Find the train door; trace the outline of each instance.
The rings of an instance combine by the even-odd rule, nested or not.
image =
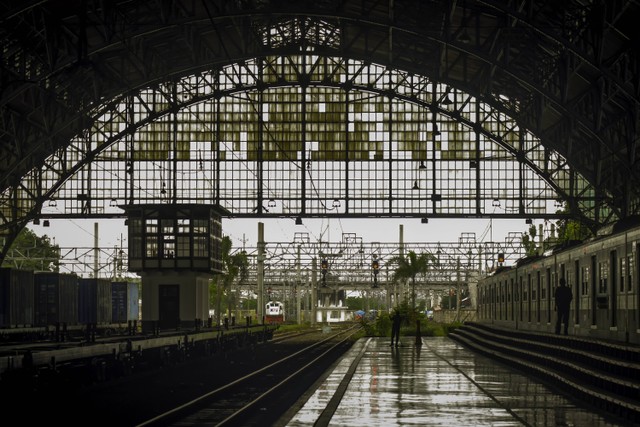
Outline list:
[[[617,251],[610,251],[610,267],[611,271],[610,284],[610,310],[611,314],[610,327],[617,327],[617,285],[618,281],[617,278],[618,272],[617,265]]]
[[[496,319],[501,320],[502,320],[502,316],[501,314],[502,308],[500,300],[501,290],[501,283],[499,280],[496,284],[495,293],[495,299],[496,315]]]
[[[503,315],[505,320],[508,320],[508,279],[505,278],[505,280],[502,288],[503,298],[502,303],[503,301],[502,307],[503,305]]]
[[[597,300],[596,302],[597,290],[598,271],[597,268],[597,259],[594,254],[591,258],[591,293],[590,297],[591,301],[591,324],[596,326]]]
[[[579,326],[580,320],[580,299],[581,301],[579,288],[580,276],[580,264],[578,259],[574,263],[574,277],[573,292],[574,298],[575,304],[574,302],[575,312],[574,310],[575,318],[575,324]]]
[[[545,285],[546,287],[548,297],[547,308],[547,323],[551,323],[552,319],[551,317],[552,309],[552,305],[555,303],[551,301],[553,293],[551,286],[552,282],[551,275],[551,269],[547,268],[546,271]]]
[[[559,263],[559,276],[556,276],[554,282],[555,286],[559,286],[559,279],[564,277],[566,286],[570,287],[571,285],[570,281],[565,268],[565,264],[561,263],[560,265]],[[570,319],[570,314],[567,319],[568,323]]]
[[[537,271],[536,274],[536,319],[539,324],[541,321],[541,301],[542,297],[541,292],[541,276],[540,271]]]
[[[499,282],[496,282],[493,286],[493,296],[492,300],[493,312],[493,319],[499,319],[499,288]]]
[[[178,327],[179,317],[179,285],[159,285],[159,318],[158,325],[160,329],[175,329]]]
[[[499,282],[500,304],[500,319],[502,320],[506,320],[506,306],[505,301],[506,301],[505,297],[506,281],[504,282],[504,286],[502,281]]]
[[[514,286],[514,282],[513,278],[510,278],[510,289],[509,294],[510,308],[511,306],[510,313],[510,320],[513,321],[515,320],[515,314],[514,316],[515,310],[515,301]]]
[[[519,285],[519,320],[522,321],[524,320],[523,313],[523,308],[524,308],[523,304],[523,300],[524,300],[526,296],[524,292],[523,285],[523,280],[522,276],[520,276]]]
[[[640,320],[639,322],[640,316],[640,242],[636,246],[634,265],[635,282],[636,286],[635,285],[636,305],[636,329],[640,329]]]
[[[625,323],[627,327],[627,331],[631,330],[635,330],[636,328],[632,323],[634,318],[633,314],[633,307],[632,294],[634,290],[633,282],[634,264],[634,254],[631,247],[629,247],[626,258],[625,283],[626,285],[624,290],[625,292]]]
[[[527,313],[528,311],[527,320],[530,324],[532,320],[532,304],[531,299],[532,301],[532,294],[531,296],[532,291],[531,274],[528,274],[527,277]]]

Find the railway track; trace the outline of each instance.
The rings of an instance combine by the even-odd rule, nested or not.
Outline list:
[[[311,344],[302,346],[297,350],[265,366],[224,385],[216,388],[138,424],[137,427],[178,426],[187,427],[203,426],[260,425],[271,425],[277,421],[309,387],[324,372],[351,346],[353,336],[360,331],[359,324],[328,333],[315,332],[317,340]],[[276,346],[300,336],[300,334],[287,334],[280,337],[281,343],[275,342],[270,345]],[[305,338],[311,338],[308,333]]]

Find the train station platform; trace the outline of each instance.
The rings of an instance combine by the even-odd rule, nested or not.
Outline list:
[[[406,425],[439,426],[609,426],[630,425],[557,393],[553,388],[501,363],[493,361],[487,357],[473,352],[450,338],[442,337],[421,337],[422,345],[416,345],[415,337],[403,337],[400,347],[391,347],[389,338],[367,337],[359,340],[280,421],[279,426],[399,426]]]

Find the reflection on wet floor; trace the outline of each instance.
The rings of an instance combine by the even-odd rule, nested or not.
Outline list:
[[[324,411],[325,425],[334,426],[399,426],[410,425],[433,426],[617,426],[630,424],[620,422],[560,395],[551,388],[520,372],[469,350],[454,341],[444,337],[422,337],[423,346],[416,346],[413,338],[408,337],[399,348],[389,346],[389,338],[364,338],[359,340],[297,412],[285,425],[293,427],[314,425]],[[338,401],[335,395],[343,397]]]

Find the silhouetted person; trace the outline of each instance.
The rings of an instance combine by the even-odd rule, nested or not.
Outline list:
[[[401,316],[399,310],[395,310],[394,314],[392,317],[392,321],[391,342],[391,346],[393,346],[394,344],[394,339],[395,337],[395,346],[398,347],[399,345],[400,328],[401,322]]]
[[[573,297],[571,289],[567,286],[564,278],[560,278],[558,286],[555,291],[555,303],[557,314],[557,319],[555,329],[555,334],[560,334],[561,324],[564,324],[564,335],[568,335],[569,314],[570,306]]]

